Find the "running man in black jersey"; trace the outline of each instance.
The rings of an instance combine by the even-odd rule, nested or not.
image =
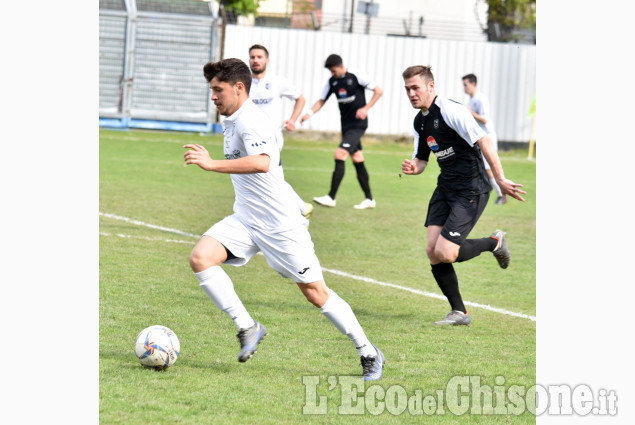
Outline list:
[[[491,189],[481,153],[488,162],[502,193],[524,202],[522,186],[505,178],[499,158],[488,135],[482,130],[466,107],[458,103],[436,95],[434,78],[430,68],[425,66],[412,66],[403,71],[406,93],[414,109],[420,109],[414,120],[414,151],[412,159],[405,159],[402,164],[402,173],[409,175],[420,174],[425,170],[431,151],[436,157],[440,170],[436,188],[430,199],[426,221],[428,239],[426,250],[435,280],[451,305],[452,311],[442,320],[434,323],[438,325],[469,325],[471,318],[464,305],[459,289],[457,276],[451,263],[466,261],[488,251],[493,253],[501,268],[508,268],[510,256],[503,230],[497,230],[488,237],[477,239],[466,239],[470,232],[476,224],[487,203]]]
[[[343,64],[342,58],[338,55],[332,54],[325,60],[325,67],[331,72],[332,76],[327,82],[320,98],[313,106],[309,112],[300,117],[300,125],[321,109],[330,95],[335,93],[338,102],[341,118],[342,141],[334,153],[335,167],[332,177],[330,192],[326,195],[312,198],[315,202],[323,206],[336,207],[335,197],[345,172],[345,161],[349,155],[355,167],[359,183],[365,195],[365,199],[359,204],[353,207],[357,209],[375,208],[376,204],[371,192],[368,173],[365,167],[361,143],[361,138],[364,134],[368,126],[367,112],[377,101],[383,93],[380,87],[374,82],[362,74],[349,72]],[[373,96],[367,104],[364,90],[373,90]]]

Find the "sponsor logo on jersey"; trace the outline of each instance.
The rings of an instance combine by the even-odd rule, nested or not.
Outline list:
[[[241,154],[239,150],[235,149],[232,153],[228,154],[225,154],[225,158],[228,159],[237,159],[241,157]]]
[[[352,79],[348,78],[346,82],[348,83],[346,84],[350,86],[354,84],[353,83]]]
[[[255,99],[256,98],[252,99],[253,103],[257,105],[269,104],[269,103],[273,102],[273,98],[265,98]]]
[[[444,151],[435,152],[435,156],[436,156],[438,160],[441,160],[448,156],[451,156],[455,154],[453,147],[449,147],[448,149],[442,150]]]
[[[340,98],[338,98],[338,103],[344,103],[342,104],[350,103],[355,101],[356,97],[354,95],[350,97]]]
[[[347,92],[346,89],[342,88],[338,90],[338,96],[341,98],[345,98],[347,96]]]
[[[434,137],[430,136],[427,139],[427,143],[430,149],[435,152],[438,151],[439,147]]]
[[[449,232],[449,235],[453,237],[457,237],[462,235],[458,232]]]
[[[269,90],[271,87],[271,83],[266,83],[265,86],[266,90]]]
[[[298,271],[299,274],[302,275],[311,267],[305,267],[302,271]]]
[[[336,86],[338,83],[338,81],[333,81],[332,84],[332,86]]]
[[[346,148],[350,147],[350,144],[348,143],[344,143],[343,142],[342,147]]]
[[[436,119],[433,121],[433,125],[434,129],[438,129],[439,127],[439,119]]]

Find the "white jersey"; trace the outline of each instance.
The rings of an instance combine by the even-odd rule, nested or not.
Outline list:
[[[293,101],[297,100],[301,95],[300,90],[296,87],[287,79],[267,72],[262,79],[252,78],[252,84],[250,90],[249,97],[272,121],[280,136],[282,135],[282,126],[285,119],[283,116],[283,97]],[[282,148],[282,143],[279,147]]]
[[[476,120],[480,127],[488,134],[495,134],[495,128],[492,120],[490,107],[488,98],[484,94],[480,92],[476,92],[473,97],[470,98],[469,103],[471,109],[487,121],[486,125],[477,120]]]
[[[306,219],[299,213],[293,190],[285,181],[279,153],[276,132],[269,117],[250,101],[246,101],[237,111],[222,122],[224,137],[224,153],[226,159],[236,159],[251,155],[267,154],[270,158],[269,171],[265,173],[243,174],[230,174],[235,193],[234,213],[245,225],[271,233],[275,233],[287,230],[299,224],[306,224]]]

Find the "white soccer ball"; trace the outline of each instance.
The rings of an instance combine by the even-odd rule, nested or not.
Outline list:
[[[145,367],[152,368],[158,370],[164,370],[176,362],[180,353],[180,343],[175,333],[170,329],[164,326],[158,325],[153,325],[142,330],[138,335],[135,341],[134,350],[136,356],[140,363]]]

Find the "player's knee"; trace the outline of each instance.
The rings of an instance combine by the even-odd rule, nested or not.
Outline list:
[[[215,265],[210,257],[205,255],[201,250],[195,248],[191,253],[189,259],[189,263],[192,270],[197,273]]]
[[[328,299],[329,295],[327,290],[323,290],[315,289],[316,290],[305,291],[303,292],[307,300],[316,307],[321,308],[325,304]]]
[[[435,247],[434,245],[427,244],[429,245],[426,245],[426,253],[429,259],[432,260],[436,260]]]
[[[443,249],[436,247],[434,253],[436,258],[440,261],[444,263],[451,263],[455,262],[458,257],[458,251],[456,252],[451,250]]]

